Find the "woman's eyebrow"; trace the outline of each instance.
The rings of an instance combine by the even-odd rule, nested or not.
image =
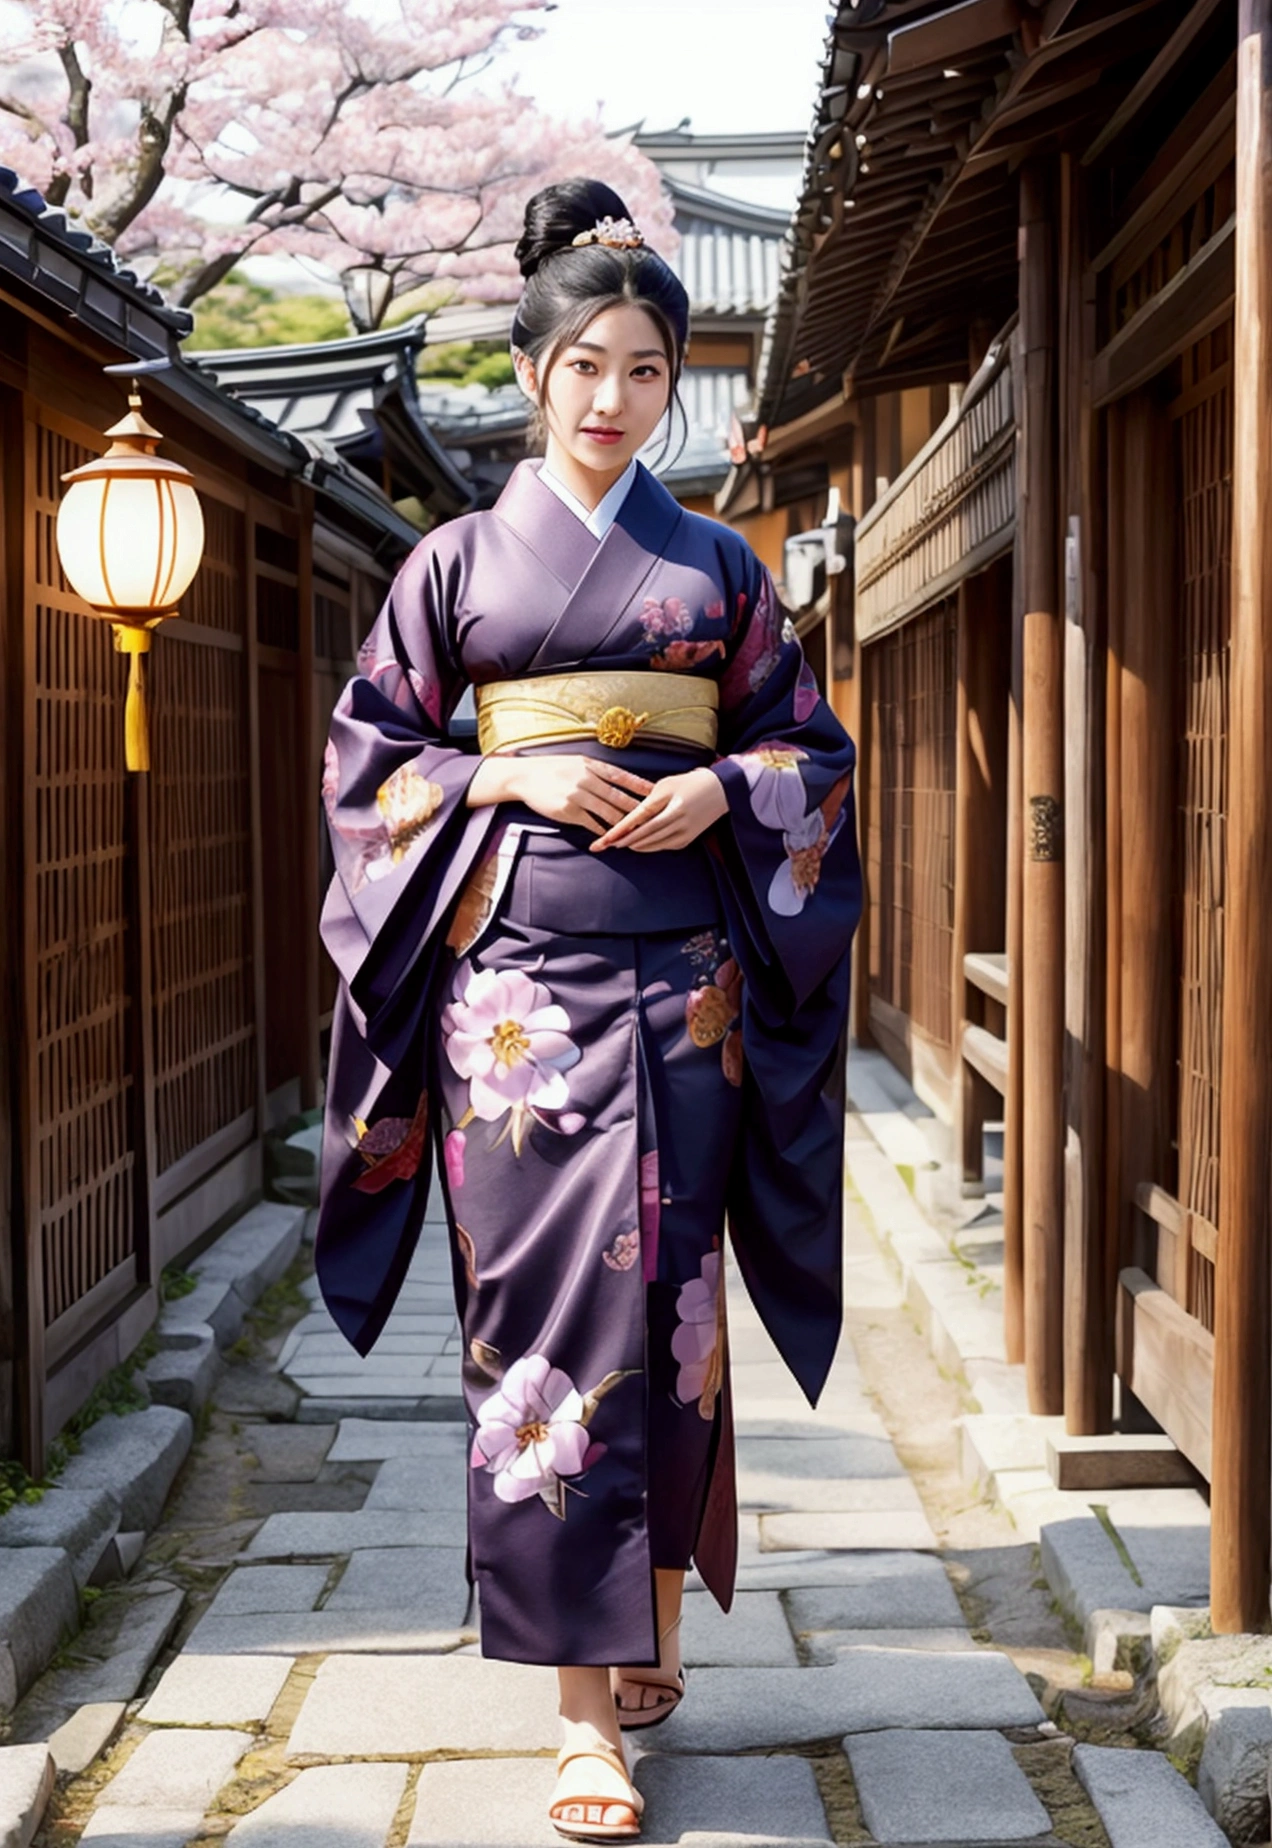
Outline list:
[[[636,359],[655,358],[664,359],[666,356],[662,348],[636,350],[628,354],[628,358]],[[574,347],[594,352],[605,353],[610,350],[603,345],[580,340],[573,343]]]

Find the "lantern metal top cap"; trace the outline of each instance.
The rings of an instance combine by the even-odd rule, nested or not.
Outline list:
[[[88,480],[105,476],[130,476],[134,478],[160,478],[194,481],[190,471],[179,463],[154,454],[162,435],[143,415],[137,381],[133,380],[129,396],[129,411],[104,433],[113,439],[109,450],[61,476],[64,482]]]

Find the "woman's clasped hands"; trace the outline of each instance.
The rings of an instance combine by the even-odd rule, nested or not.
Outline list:
[[[602,759],[571,753],[520,757],[488,757],[473,778],[468,799],[472,807],[505,800],[517,800],[546,819],[578,826],[597,836],[590,848],[595,853],[619,845],[641,853],[686,847],[727,811],[727,798],[721,781],[705,766],[652,781]]]

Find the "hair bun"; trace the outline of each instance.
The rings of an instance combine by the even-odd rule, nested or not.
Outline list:
[[[630,217],[626,206],[617,193],[602,182],[580,177],[552,184],[536,193],[526,205],[524,231],[514,250],[523,278],[532,277],[546,259],[561,250],[571,247],[576,236],[591,229],[603,218],[621,219]]]

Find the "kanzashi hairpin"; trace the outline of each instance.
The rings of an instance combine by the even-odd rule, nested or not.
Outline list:
[[[571,242],[575,247],[596,244],[622,249],[642,247],[645,243],[644,236],[629,218],[615,218],[607,216],[598,220],[594,227],[575,236]]]

